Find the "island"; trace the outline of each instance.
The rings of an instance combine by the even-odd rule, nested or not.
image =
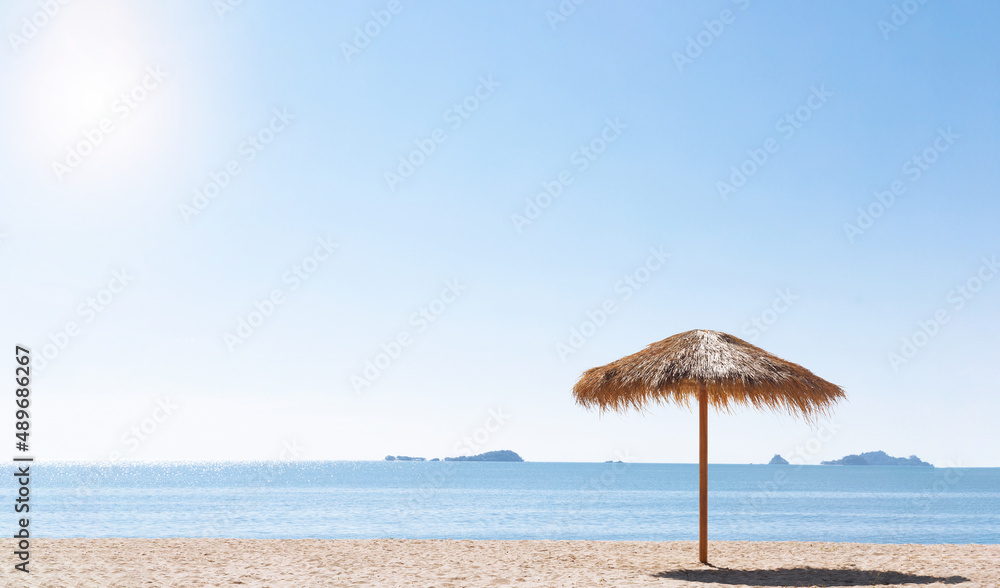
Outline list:
[[[481,454],[470,456],[448,457],[444,458],[445,461],[464,461],[487,462],[523,462],[524,460],[515,452],[508,450],[486,452]]]
[[[789,462],[785,459],[779,454],[775,454],[769,462],[768,465],[789,465]]]
[[[488,462],[523,462],[524,460],[515,452],[508,450],[501,450],[499,451],[493,451],[471,456],[447,457],[442,459],[438,458],[433,458],[429,460],[424,457],[415,457],[400,455],[386,455],[384,461],[408,461],[419,462],[428,461],[432,462],[445,461],[465,461]]]
[[[930,463],[920,460],[917,456],[913,455],[907,458],[895,457],[890,456],[883,451],[874,451],[857,454],[852,454],[838,460],[821,461],[821,465],[855,465],[896,466],[921,466],[934,467]]]

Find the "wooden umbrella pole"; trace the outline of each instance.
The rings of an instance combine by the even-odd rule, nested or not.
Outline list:
[[[708,436],[708,408],[707,387],[703,381],[699,388],[699,418],[700,424],[699,429],[700,435],[699,468],[699,521],[700,525],[699,534],[699,561],[708,564],[707,551],[707,526],[708,521],[707,502]]]

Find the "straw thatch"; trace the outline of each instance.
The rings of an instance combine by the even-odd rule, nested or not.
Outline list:
[[[818,414],[824,414],[831,405],[846,395],[841,388],[816,376],[801,366],[784,360],[729,334],[705,330],[691,330],[649,345],[646,349],[601,367],[590,369],[583,373],[573,390],[577,402],[586,407],[622,411],[632,408],[641,410],[656,402],[675,402],[686,407],[693,401],[697,402],[700,384],[706,386],[709,405],[719,410],[729,412],[732,407],[743,405],[795,414],[811,420]]]

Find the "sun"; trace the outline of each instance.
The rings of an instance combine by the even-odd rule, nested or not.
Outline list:
[[[62,11],[42,35],[32,39],[30,47],[18,56],[20,79],[20,133],[24,138],[23,145],[35,156],[59,162],[74,160],[73,151],[81,151],[85,158],[100,147],[106,160],[109,153],[121,151],[121,146],[112,149],[112,133],[122,135],[123,122],[133,109],[122,104],[135,102],[131,98],[137,91],[143,98],[150,85],[150,73],[156,66],[150,59],[142,34],[141,17],[123,3],[106,1],[107,6]]]

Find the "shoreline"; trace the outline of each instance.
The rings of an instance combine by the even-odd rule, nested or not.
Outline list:
[[[671,465],[698,466],[698,462],[614,461],[603,460],[587,461],[556,461],[534,460],[511,461],[503,460],[467,460],[432,458],[404,460],[389,460],[375,458],[335,459],[299,459],[291,460],[282,458],[260,459],[197,459],[193,460],[181,459],[155,460],[127,459],[92,459],[88,460],[76,459],[35,459],[34,464],[62,466],[99,466],[103,467],[124,466],[147,466],[151,465],[172,466],[195,466],[227,464],[232,465],[241,465],[265,463],[300,464],[335,463],[430,463],[439,464],[444,462],[461,463],[515,463],[548,464],[586,464],[605,465],[609,463],[631,465]],[[758,466],[787,467],[820,466],[827,467],[854,468],[947,469],[1000,469],[1000,465],[944,465],[940,466],[932,464],[919,466],[878,464],[856,465],[808,463],[771,464],[766,462],[710,462],[708,466]]]
[[[0,584],[31,587],[98,586],[106,587],[239,585],[244,587],[315,586],[658,586],[662,587],[803,586],[899,585],[991,587],[1000,585],[1000,544],[896,544],[714,541],[709,543],[709,559],[715,568],[698,563],[696,541],[654,542],[630,541],[323,539],[31,539],[31,574],[14,571],[14,539],[0,539],[7,561],[0,571]]]

